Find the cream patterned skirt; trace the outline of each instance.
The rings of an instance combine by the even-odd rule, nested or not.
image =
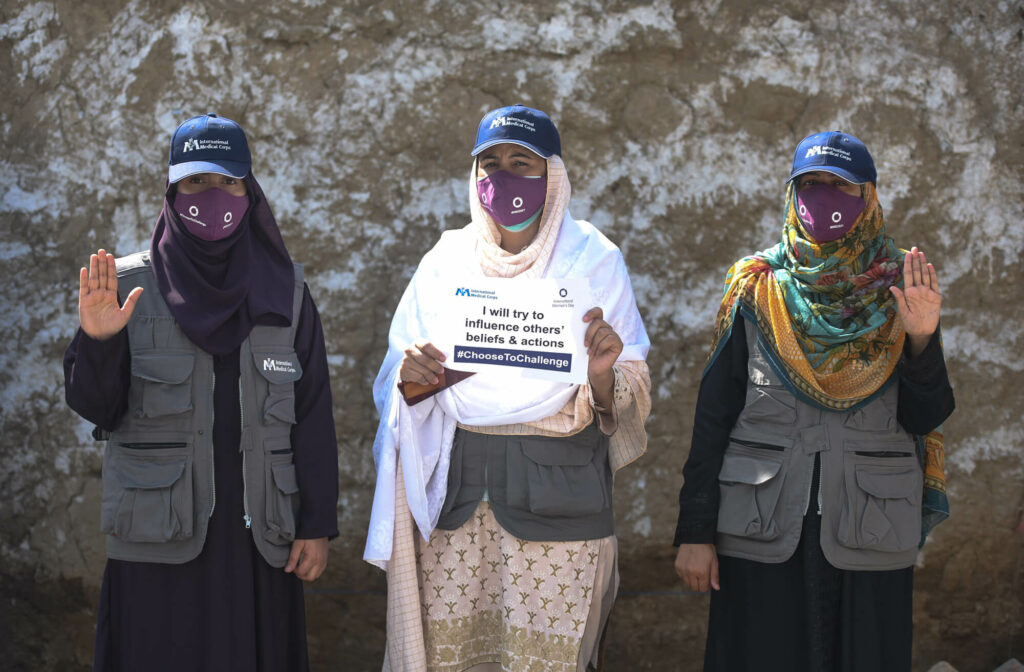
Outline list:
[[[435,530],[428,543],[417,537],[416,553],[428,671],[458,672],[476,670],[584,672],[589,664],[596,665],[599,642],[618,586],[615,537],[583,541],[559,542],[537,542],[520,540],[500,527],[488,503],[482,501],[471,518],[456,531]]]

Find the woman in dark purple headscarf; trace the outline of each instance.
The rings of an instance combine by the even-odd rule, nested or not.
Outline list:
[[[323,330],[300,266],[292,263],[263,192],[251,172],[251,159],[245,134],[237,123],[211,114],[184,121],[172,136],[168,186],[149,250],[116,260],[101,248],[80,271],[79,329],[64,358],[68,405],[98,427],[94,435],[105,440],[101,529],[107,536],[107,562],[98,612],[94,670],[232,670],[291,671],[308,669],[302,580],[314,581],[326,567],[328,539],[337,535],[337,452]]]

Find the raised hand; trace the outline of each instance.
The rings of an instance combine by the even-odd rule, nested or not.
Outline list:
[[[915,246],[905,255],[904,266],[904,289],[893,286],[891,290],[897,302],[898,313],[911,344],[911,355],[917,355],[922,351],[938,327],[942,297],[940,291],[936,272],[932,264],[927,262],[925,255]]]
[[[79,316],[82,329],[90,337],[97,340],[106,340],[120,332],[127,323],[143,290],[137,286],[128,296],[123,307],[118,305],[117,294],[118,283],[114,256],[100,249],[97,254],[91,255],[88,269],[83,266],[80,270],[79,306]]]

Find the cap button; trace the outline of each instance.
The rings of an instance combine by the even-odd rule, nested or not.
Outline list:
[[[218,115],[214,113],[208,113],[207,116],[212,117],[217,117]]]

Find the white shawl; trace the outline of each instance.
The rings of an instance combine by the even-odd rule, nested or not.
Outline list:
[[[419,297],[427,285],[439,279],[468,279],[485,275],[476,261],[480,239],[474,223],[464,228],[445,232],[435,247],[425,255],[398,305],[389,334],[389,349],[374,385],[374,398],[381,417],[374,445],[377,480],[364,559],[385,570],[391,556],[394,530],[397,460],[401,460],[406,499],[419,531],[426,540],[434,529],[446,494],[450,452],[457,423],[486,426],[531,422],[553,415],[575,396],[578,386],[486,372],[473,376],[410,408],[397,389],[399,367],[406,347],[418,339],[430,340],[430,329],[420,309]],[[575,220],[566,211],[550,258],[540,277],[589,277],[594,301],[625,344],[618,361],[645,360],[650,344],[635,302],[625,263],[618,248],[588,222]]]

